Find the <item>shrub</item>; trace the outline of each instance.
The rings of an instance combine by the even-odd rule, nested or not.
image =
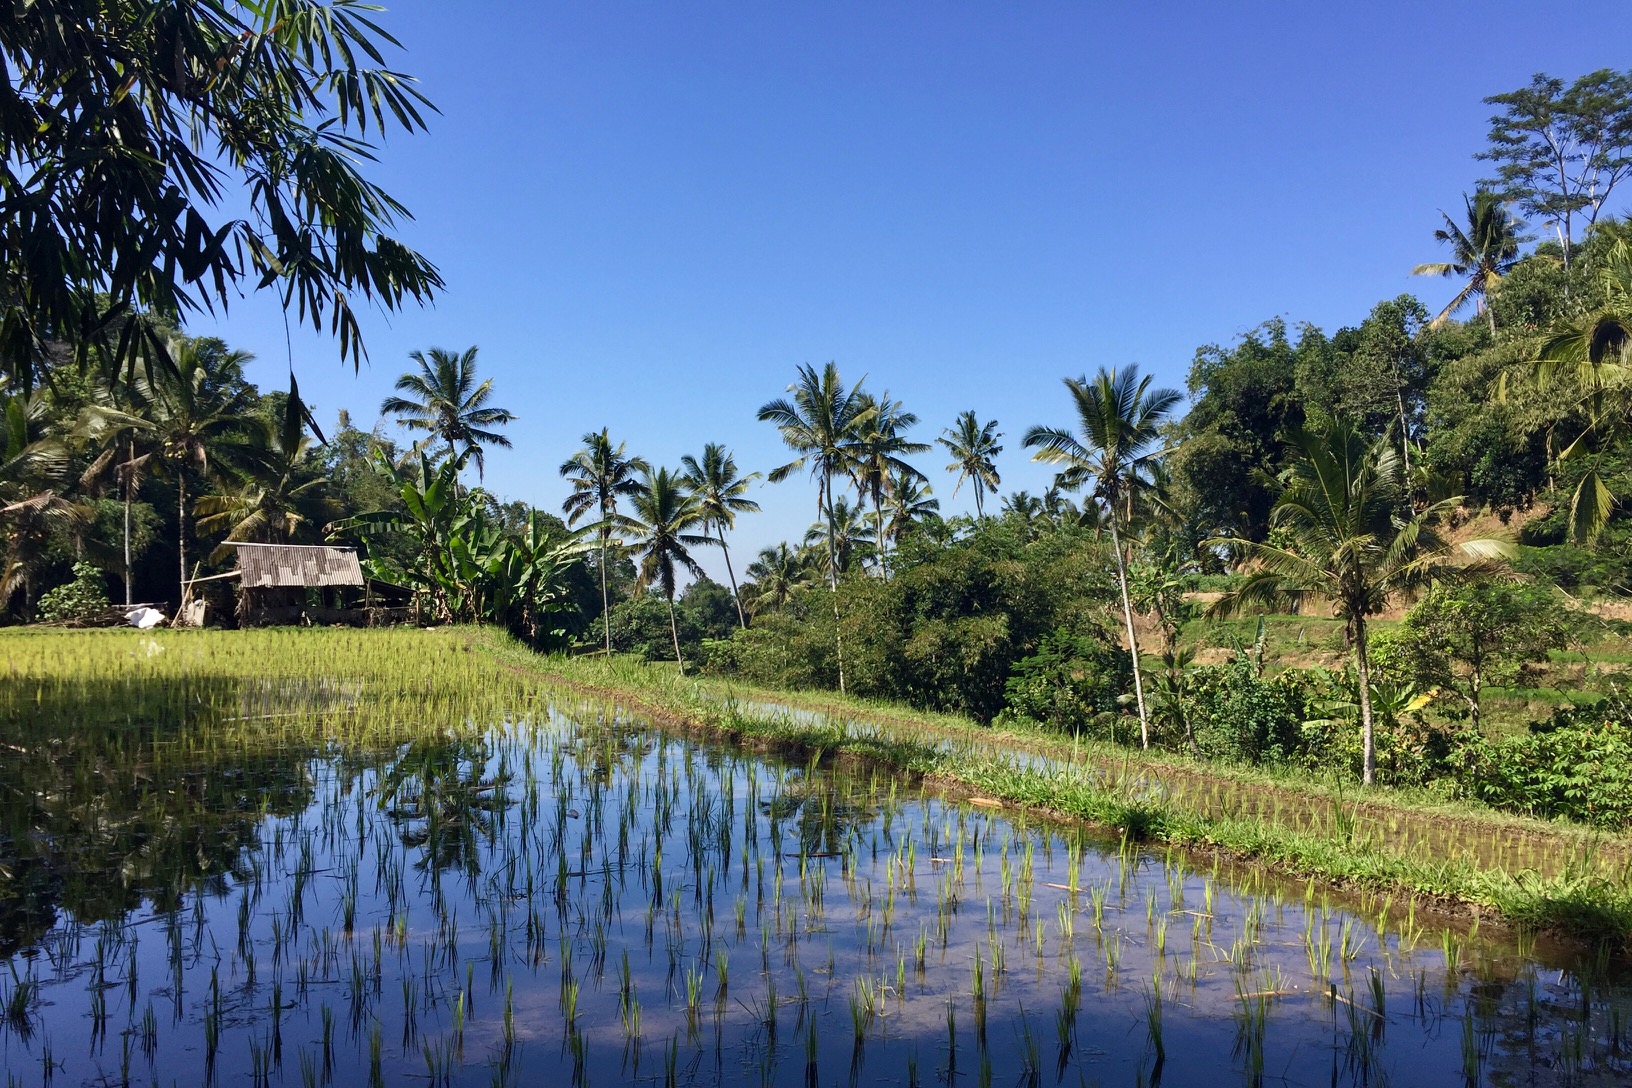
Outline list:
[[[1009,711],[1034,721],[1078,733],[1093,731],[1119,710],[1120,697],[1131,689],[1132,677],[1128,653],[1101,633],[1096,636],[1076,635],[1063,628],[1042,637],[1036,651],[1015,663],[1005,688]]]
[[[1463,737],[1457,752],[1460,783],[1467,794],[1497,808],[1549,818],[1564,818],[1611,830],[1632,828],[1632,708],[1623,703],[1558,710],[1550,721],[1532,722],[1526,732],[1490,738],[1469,734]]]
[[[69,621],[84,621],[106,611],[110,606],[105,587],[104,576],[98,568],[86,562],[76,562],[73,567],[74,580],[54,588],[43,595],[38,606],[38,619],[48,622]]]
[[[1309,694],[1303,674],[1291,671],[1267,678],[1259,675],[1253,663],[1244,656],[1226,665],[1196,667],[1190,673],[1187,684],[1197,751],[1204,757],[1256,764],[1281,764],[1291,761],[1303,748],[1302,725],[1308,715]]]

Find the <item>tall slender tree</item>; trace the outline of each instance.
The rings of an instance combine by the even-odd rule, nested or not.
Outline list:
[[[708,519],[701,500],[685,486],[679,475],[665,468],[647,472],[639,486],[630,497],[630,514],[617,516],[620,527],[631,535],[631,545],[639,559],[638,586],[642,588],[657,586],[667,601],[677,665],[682,675],[685,669],[678,632],[675,604],[678,567],[700,577],[704,573],[690,553],[690,548],[712,543],[710,537],[689,530],[706,527]]]
[[[803,552],[783,542],[775,546],[761,549],[756,558],[748,567],[746,573],[752,581],[751,604],[756,613],[764,607],[776,610],[786,607],[797,594],[811,585],[811,566]]]
[[[247,352],[230,350],[220,340],[177,337],[167,347],[176,369],[156,371],[151,381],[142,382],[141,395],[149,404],[159,462],[174,480],[177,488],[179,603],[175,622],[179,622],[190,589],[187,564],[191,500],[189,481],[195,475],[205,479],[253,450],[252,422],[253,392],[243,377],[243,366],[253,357]]]
[[[1436,240],[1452,247],[1451,261],[1419,264],[1412,269],[1412,275],[1465,276],[1467,282],[1430,324],[1431,329],[1442,326],[1471,300],[1477,298],[1486,316],[1492,335],[1496,330],[1495,314],[1489,303],[1500,281],[1518,261],[1522,244],[1529,240],[1522,232],[1522,223],[1510,214],[1501,196],[1481,187],[1470,197],[1465,195],[1466,225],[1460,225],[1442,211],[1444,227],[1433,232]]]
[[[835,363],[829,361],[820,372],[807,363],[799,367],[796,382],[788,387],[789,398],[776,399],[759,408],[757,419],[775,424],[785,444],[800,456],[770,472],[769,481],[778,482],[807,467],[818,483],[818,522],[827,526],[827,571],[833,615],[839,687],[842,694],[846,689],[842,634],[839,629],[838,584],[839,566],[833,520],[833,480],[848,474],[859,456],[862,434],[876,408],[863,396],[861,383],[845,388]]]
[[[1528,86],[1484,99],[1487,104],[1503,107],[1503,112],[1492,116],[1487,148],[1475,157],[1496,163],[1496,177],[1486,182],[1517,203],[1526,213],[1552,225],[1562,248],[1565,272],[1571,270],[1576,219],[1593,226],[1614,189],[1632,173],[1632,73],[1601,69],[1582,75],[1566,88],[1562,80],[1537,73]]]
[[[741,628],[746,629],[746,618],[725,537],[726,530],[733,528],[737,514],[759,512],[759,503],[745,497],[749,487],[761,477],[757,472],[741,475],[733,456],[721,443],[707,443],[700,460],[689,455],[682,457],[683,483],[698,498],[704,513],[704,532],[714,531],[722,551]]]
[[[143,475],[153,457],[152,433],[153,425],[147,413],[151,405],[141,397],[137,384],[119,381],[99,383],[93,387],[90,404],[83,411],[79,426],[80,435],[100,451],[80,478],[82,486],[99,489],[111,475],[119,487],[122,507],[122,573],[125,607],[133,606],[133,508]]]
[[[887,542],[885,505],[897,480],[908,479],[922,482],[928,479],[904,458],[908,455],[927,451],[931,446],[906,438],[906,432],[918,423],[918,415],[905,410],[901,402],[892,400],[887,390],[880,398],[874,398],[864,392],[864,416],[851,469],[852,477],[863,497],[872,502],[877,534],[875,559],[880,576],[887,577]]]
[[[560,475],[571,482],[572,491],[561,506],[571,526],[588,514],[598,515],[590,527],[597,531],[599,546],[599,572],[603,611],[604,648],[607,655],[611,653],[608,559],[620,499],[634,496],[642,487],[636,475],[650,471],[648,465],[642,458],[626,456],[626,443],[612,445],[607,428],[598,432],[588,432],[580,439],[584,446],[559,468]]]
[[[491,407],[492,379],[476,382],[477,349],[474,345],[461,354],[434,347],[428,353],[415,350],[408,357],[419,369],[402,374],[393,386],[400,395],[388,396],[381,405],[382,414],[398,416],[398,423],[412,431],[421,431],[446,444],[448,458],[458,461],[475,459],[479,481],[485,474],[484,444],[509,448],[511,441],[491,428],[512,423],[517,417],[506,409]]]
[[[1002,436],[996,419],[981,423],[973,410],[967,410],[958,416],[953,426],[946,429],[936,441],[954,458],[946,467],[948,471],[957,474],[958,480],[951,497],[955,499],[964,481],[972,481],[978,520],[983,517],[983,498],[986,493],[996,494],[1002,482],[994,461],[1004,448],[997,441]]]
[[[885,534],[893,546],[925,520],[939,513],[940,501],[932,496],[932,488],[920,478],[902,475],[892,481],[884,513]]]
[[[1160,456],[1159,427],[1182,398],[1175,389],[1150,390],[1151,377],[1140,377],[1136,366],[1100,370],[1091,381],[1087,377],[1064,380],[1078,418],[1082,438],[1066,428],[1032,427],[1023,438],[1024,447],[1036,449],[1033,460],[1062,466],[1061,479],[1068,487],[1093,483],[1092,495],[1106,506],[1132,666],[1142,745],[1149,748],[1149,718],[1141,677],[1139,649],[1128,585],[1128,559],[1123,546],[1134,492],[1149,464]]]
[[[1435,581],[1457,574],[1456,553],[1471,562],[1459,572],[1470,575],[1513,554],[1510,543],[1494,538],[1471,539],[1453,547],[1439,534],[1438,523],[1461,503],[1461,496],[1447,498],[1416,511],[1409,503],[1402,462],[1390,435],[1368,440],[1349,420],[1336,420],[1323,430],[1294,429],[1284,437],[1297,456],[1281,476],[1282,489],[1270,518],[1284,545],[1227,538],[1212,542],[1230,548],[1249,571],[1243,584],[1210,607],[1211,614],[1228,615],[1253,607],[1301,607],[1313,599],[1329,601],[1341,619],[1354,654],[1362,728],[1364,784],[1374,784],[1376,765],[1369,650],[1369,621],[1394,599],[1415,594]]]
[[[288,543],[306,522],[301,505],[320,496],[327,483],[315,454],[315,445],[304,429],[305,408],[295,387],[284,401],[284,411],[278,423],[251,432],[250,447],[236,475],[235,486],[199,498],[195,504],[200,530],[207,533],[226,530],[226,538],[211,558],[217,561],[230,551],[229,542]]]

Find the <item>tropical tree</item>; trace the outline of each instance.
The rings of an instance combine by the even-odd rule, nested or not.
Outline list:
[[[906,411],[901,402],[892,400],[887,391],[879,399],[863,393],[863,420],[850,471],[859,492],[872,502],[877,534],[875,558],[881,575],[887,576],[885,562],[887,551],[885,504],[898,480],[926,481],[927,477],[905,460],[906,455],[928,451],[930,445],[907,439],[905,432],[918,422],[917,414]]]
[[[0,45],[8,75],[7,103],[0,120],[0,363],[25,389],[61,355],[59,337],[70,337],[75,351],[104,345],[120,365],[166,358],[159,316],[224,310],[250,289],[273,289],[285,309],[338,336],[342,355],[359,364],[364,354],[354,305],[362,300],[391,310],[428,299],[443,283],[431,263],[390,235],[406,209],[361,172],[375,157],[374,132],[421,130],[424,100],[411,77],[389,68],[384,52],[398,44],[361,0],[280,0],[276,3],[56,0],[13,8],[0,23]]]
[[[32,562],[51,525],[83,520],[83,509],[61,494],[69,453],[59,436],[50,432],[49,405],[39,393],[6,393],[4,383],[0,383],[0,530],[5,548],[0,573],[0,605],[6,604],[19,590],[28,589],[32,582]]]
[[[1552,225],[1560,243],[1566,273],[1572,262],[1574,223],[1578,216],[1590,227],[1596,223],[1613,190],[1632,173],[1632,74],[1603,68],[1583,75],[1567,86],[1561,80],[1537,72],[1528,86],[1486,98],[1485,103],[1504,108],[1491,118],[1487,148],[1475,157],[1496,163],[1495,178],[1488,180],[1529,214]]]
[[[685,486],[681,477],[664,467],[654,471],[647,469],[639,487],[630,497],[630,514],[617,516],[619,527],[631,534],[630,545],[639,559],[637,588],[645,589],[655,585],[662,593],[667,603],[677,665],[683,675],[685,667],[680,645],[675,608],[677,567],[702,577],[703,571],[690,554],[690,548],[712,543],[710,537],[689,530],[707,527],[708,518],[701,500]]]
[[[143,472],[151,462],[153,424],[147,413],[149,406],[135,384],[123,382],[96,383],[92,390],[92,401],[84,410],[77,429],[81,437],[101,450],[81,477],[81,486],[98,489],[111,473],[119,488],[122,506],[122,576],[125,606],[133,605],[133,509]]]
[[[874,534],[868,524],[870,517],[859,501],[854,502],[846,495],[837,496],[829,518],[810,525],[803,539],[803,546],[817,570],[831,581],[852,571],[857,565],[870,559],[873,546],[869,536]]]
[[[610,606],[608,588],[608,554],[617,520],[617,506],[620,498],[632,497],[642,489],[636,474],[650,472],[644,459],[627,457],[622,441],[613,447],[607,428],[599,432],[588,432],[582,438],[583,447],[559,468],[560,475],[570,481],[573,490],[561,507],[572,526],[589,513],[599,515],[591,527],[597,530],[599,541],[599,567],[605,652],[611,654]]]
[[[958,480],[951,497],[955,499],[964,481],[972,481],[978,519],[982,517],[984,493],[996,494],[1001,482],[994,460],[1004,449],[997,441],[1002,436],[995,419],[982,424],[972,409],[958,415],[952,427],[945,429],[936,442],[945,448],[953,459],[946,467],[947,471],[957,473]]]
[[[231,542],[289,543],[307,519],[300,509],[301,504],[316,498],[328,483],[320,471],[313,441],[305,432],[306,409],[295,386],[285,401],[282,418],[276,426],[268,425],[250,440],[262,444],[245,452],[236,488],[198,498],[195,504],[199,529],[209,534],[226,529],[226,538],[210,558],[217,562],[229,552]]]
[[[903,475],[892,480],[884,513],[884,535],[892,544],[896,544],[925,520],[939,514],[940,501],[932,496],[932,488],[919,477]]]
[[[399,424],[412,431],[421,431],[446,444],[449,460],[475,459],[479,480],[485,477],[484,443],[509,449],[511,441],[491,428],[514,422],[516,415],[505,409],[488,406],[492,395],[492,379],[476,382],[477,347],[472,346],[461,354],[434,347],[427,353],[416,350],[408,355],[419,369],[402,374],[393,386],[401,396],[389,396],[382,402],[381,413],[398,417]]]
[[[751,608],[757,613],[762,607],[777,610],[784,608],[800,593],[812,584],[811,566],[803,550],[791,548],[785,541],[772,547],[763,548],[746,570],[752,586],[750,597]]]
[[[188,485],[191,475],[219,475],[225,466],[254,453],[252,427],[254,395],[243,376],[243,365],[253,357],[247,352],[230,350],[220,340],[177,337],[166,346],[176,370],[162,370],[139,382],[139,394],[147,404],[159,464],[174,478],[177,489],[178,562],[180,589],[177,621],[188,596],[187,548],[192,500]]]
[[[1496,332],[1495,314],[1488,302],[1502,279],[1518,261],[1522,244],[1530,239],[1522,233],[1522,223],[1510,214],[1503,198],[1491,190],[1480,188],[1471,197],[1465,196],[1466,226],[1458,225],[1448,214],[1441,212],[1445,226],[1433,232],[1436,240],[1452,247],[1451,261],[1419,264],[1412,269],[1413,275],[1466,277],[1467,282],[1430,324],[1430,328],[1441,327],[1471,300],[1477,298],[1487,318],[1491,334]]]
[[[1482,697],[1486,686],[1497,684],[1508,687],[1526,686],[1552,651],[1566,648],[1580,623],[1564,605],[1562,595],[1552,587],[1503,579],[1492,579],[1473,583],[1436,585],[1407,613],[1398,629],[1397,657],[1418,685],[1464,701],[1473,733],[1482,733]]]
[[[1063,485],[1076,488],[1093,480],[1092,494],[1107,510],[1128,642],[1143,746],[1149,748],[1149,716],[1144,697],[1137,636],[1128,585],[1128,560],[1123,543],[1134,495],[1151,464],[1165,452],[1157,447],[1160,426],[1181,398],[1179,392],[1168,389],[1150,390],[1151,377],[1140,377],[1136,366],[1100,370],[1094,378],[1065,379],[1082,434],[1080,438],[1068,428],[1035,426],[1024,435],[1023,446],[1036,449],[1033,460],[1064,466],[1060,474]]]
[[[758,410],[757,419],[775,424],[785,444],[799,455],[796,459],[770,472],[769,481],[778,482],[807,467],[818,483],[818,523],[825,523],[827,540],[827,573],[832,605],[840,693],[845,691],[843,642],[839,627],[837,588],[839,569],[834,521],[833,478],[848,474],[861,455],[862,436],[877,407],[863,395],[860,382],[846,390],[835,363],[828,362],[819,374],[809,363],[799,366],[796,382],[788,387],[790,397],[770,401]]]
[[[1038,523],[1051,515],[1048,506],[1044,500],[1025,490],[1016,490],[1003,497],[1000,506],[1000,513],[1003,518],[1024,528],[1028,538],[1036,537],[1038,530]]]
[[[758,472],[741,475],[733,457],[721,443],[707,443],[700,460],[688,455],[682,458],[683,475],[682,482],[698,498],[704,513],[704,534],[711,529],[716,533],[726,565],[740,626],[746,628],[746,618],[725,538],[726,530],[733,527],[738,513],[759,512],[759,503],[745,497],[748,489],[760,476]]]
[[[559,629],[543,630],[546,617],[572,612],[567,575],[581,560],[586,547],[576,534],[562,535],[558,523],[544,521],[537,510],[530,510],[519,534],[509,540],[499,559],[502,593],[499,608],[514,610],[522,634],[535,646],[547,638],[558,641],[565,633]]]
[[[1276,544],[1226,538],[1211,542],[1230,549],[1247,575],[1244,583],[1210,607],[1211,615],[1230,615],[1254,607],[1305,608],[1313,601],[1327,601],[1345,624],[1345,633],[1354,653],[1363,742],[1362,778],[1366,785],[1374,784],[1376,760],[1368,637],[1369,621],[1397,598],[1413,596],[1437,580],[1487,573],[1486,568],[1513,553],[1510,543],[1492,538],[1471,539],[1453,547],[1439,534],[1439,521],[1460,504],[1461,496],[1442,499],[1419,510],[1410,506],[1401,459],[1390,435],[1368,440],[1349,420],[1336,420],[1323,430],[1294,429],[1284,437],[1296,456],[1281,477],[1281,490],[1270,518]]]
[[[457,463],[451,459],[435,463],[421,451],[409,467],[398,467],[379,445],[370,450],[370,464],[396,499],[392,507],[357,514],[328,526],[330,539],[354,535],[362,539],[369,553],[364,562],[365,572],[381,581],[413,590],[417,610],[421,601],[428,600],[435,620],[449,622],[463,605],[465,572],[461,570],[460,551],[469,552],[473,516],[481,491],[462,492],[457,485]],[[388,533],[399,533],[414,543],[413,561],[401,565],[374,546],[374,541]]]
[[[1539,348],[1533,372],[1541,389],[1570,388],[1588,425],[1556,456],[1559,461],[1585,457],[1589,461],[1569,502],[1571,534],[1578,541],[1592,540],[1604,528],[1617,501],[1599,470],[1599,451],[1623,436],[1632,420],[1632,235],[1620,227],[1599,271],[1602,305],[1554,329]]]

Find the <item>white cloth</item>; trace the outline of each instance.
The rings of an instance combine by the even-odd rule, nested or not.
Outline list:
[[[126,613],[125,618],[128,624],[139,629],[146,630],[154,627],[163,622],[165,618],[163,613],[156,609],[143,606]]]

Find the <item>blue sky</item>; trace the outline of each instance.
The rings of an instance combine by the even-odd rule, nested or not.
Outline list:
[[[399,0],[380,19],[407,47],[400,61],[442,110],[426,134],[391,137],[371,175],[416,213],[400,234],[439,264],[449,288],[431,308],[364,319],[371,362],[355,375],[330,340],[297,329],[286,346],[283,317],[268,295],[245,298],[224,320],[192,324],[257,354],[256,381],[281,388],[288,356],[323,421],[345,407],[366,428],[412,348],[480,346],[481,369],[520,421],[509,430],[516,448],[489,456],[487,482],[495,492],[555,510],[566,491],[555,471],[584,431],[604,426],[653,462],[672,464],[707,441],[727,442],[745,469],[766,470],[788,459],[773,429],[753,418],[758,405],[782,393],[798,364],[831,361],[919,413],[926,442],[966,407],[1002,422],[1004,488],[1043,489],[1050,473],[1029,463],[1018,438],[1030,424],[1070,422],[1060,378],[1131,362],[1180,388],[1197,346],[1228,341],[1277,314],[1331,328],[1358,322],[1375,301],[1411,290],[1437,308],[1453,288],[1406,275],[1413,264],[1439,257],[1431,231],[1478,178],[1491,94],[1519,87],[1537,70],[1566,78],[1624,62],[1632,8],[1623,3],[1161,3],[533,4]],[[739,524],[734,553],[802,535],[815,507],[812,487],[797,479],[756,492],[766,511]],[[945,504],[954,484],[938,451],[919,459]],[[973,508],[967,487],[948,509]]]

